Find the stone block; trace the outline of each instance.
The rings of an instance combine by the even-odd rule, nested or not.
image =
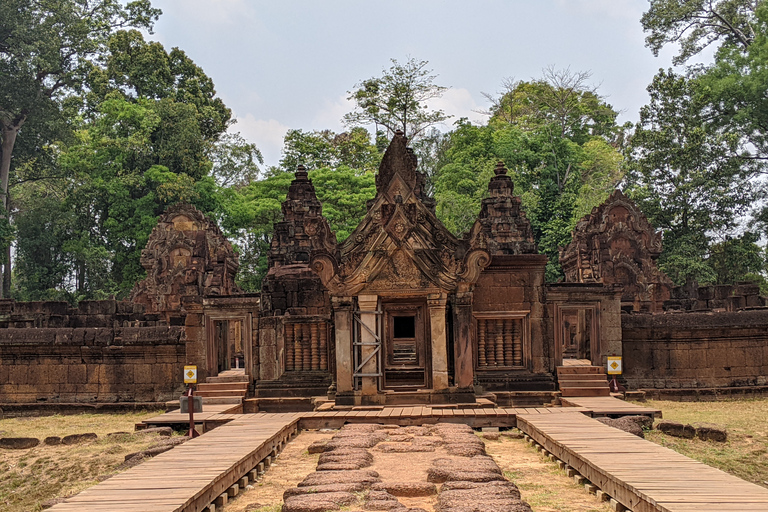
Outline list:
[[[690,425],[685,425],[681,423],[666,420],[662,420],[656,425],[656,429],[668,435],[682,438],[691,439],[695,437],[696,433],[695,428]]]

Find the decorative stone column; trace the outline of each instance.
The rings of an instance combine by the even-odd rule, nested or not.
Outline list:
[[[444,293],[437,293],[428,295],[428,306],[430,318],[430,326],[432,361],[432,386],[434,390],[442,390],[448,388],[448,359],[447,350],[446,327],[445,321],[446,317],[446,311],[447,295]]]
[[[376,337],[371,333],[377,333],[378,314],[374,313],[378,310],[378,295],[360,295],[357,297],[361,324],[360,331],[360,342],[363,344],[361,348],[361,363],[370,357],[370,359],[362,366],[361,373],[368,375],[378,374],[381,370],[378,366],[378,358],[375,354]],[[374,395],[378,394],[378,377],[365,376],[361,378],[361,389],[362,395]]]
[[[352,326],[352,299],[349,297],[332,297],[334,317],[336,368],[336,393],[351,393],[353,389],[353,370],[351,328]]]
[[[473,293],[470,291],[457,293],[454,303],[454,314],[455,318],[454,337],[455,377],[455,385],[461,389],[469,389],[473,387],[474,381],[474,363],[473,359],[474,333],[474,329],[472,313],[472,305]]]

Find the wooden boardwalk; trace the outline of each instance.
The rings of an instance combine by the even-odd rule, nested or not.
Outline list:
[[[605,425],[582,414],[523,414],[518,417],[518,427],[550,453],[571,467],[604,492],[634,512],[768,512],[768,489],[747,482],[638,437]]]
[[[662,410],[645,407],[612,397],[561,397],[561,401],[564,406],[574,407],[591,410],[591,417],[606,416],[642,415],[660,418],[662,417]]]
[[[203,412],[195,413],[194,420],[196,425],[203,425],[202,429],[197,428],[198,432],[202,433],[229,422],[242,417],[242,405],[224,404],[204,404],[203,408]],[[184,426],[188,427],[189,421],[189,417],[188,413],[181,413],[178,409],[144,420],[137,425],[137,429],[158,426],[172,426],[178,428],[178,426]]]
[[[307,412],[301,413],[300,428],[338,428],[347,423],[367,423],[396,424],[401,426],[431,424],[442,422],[464,423],[474,427],[514,427],[517,423],[517,415],[524,414],[554,415],[565,411],[589,413],[588,409],[577,407],[560,408],[556,407],[536,407],[521,408],[421,406],[416,405],[397,407],[365,407],[336,410]]]
[[[202,436],[189,441],[88,489],[51,508],[52,512],[200,512],[267,457],[275,454],[296,430],[300,416],[296,413],[268,414],[244,414],[226,424]]]

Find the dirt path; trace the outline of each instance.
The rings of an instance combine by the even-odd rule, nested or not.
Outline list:
[[[595,496],[588,493],[583,486],[579,486],[566,476],[564,471],[558,469],[557,465],[544,457],[522,439],[511,439],[501,436],[499,440],[485,440],[486,450],[494,459],[509,480],[513,481],[518,487],[524,500],[530,504],[534,512],[610,512],[610,506],[597,500]]]
[[[524,500],[530,504],[534,512],[607,512],[611,510],[607,504],[599,502],[595,496],[588,493],[583,486],[577,485],[550,461],[542,456],[522,440],[509,439],[503,436],[498,440],[486,440],[479,436],[484,441],[487,453],[492,456],[507,478],[518,486]],[[226,512],[280,512],[283,504],[283,492],[294,487],[316,469],[320,454],[308,454],[308,446],[317,441],[328,441],[339,431],[303,431],[293,441],[289,443],[263,478],[226,505],[222,510]],[[436,446],[433,452],[387,452],[375,447],[370,450],[375,455],[373,464],[365,469],[376,471],[384,482],[426,482],[428,471],[435,459],[449,456],[444,447]],[[398,497],[399,501],[408,508],[421,508],[428,512],[434,512],[437,499],[436,495],[422,497]]]
[[[306,475],[314,471],[320,454],[308,454],[307,447],[315,441],[329,440],[336,431],[302,431],[294,440],[287,444],[283,451],[265,474],[261,480],[252,484],[253,489],[247,489],[221,509],[225,512],[279,512],[283,502],[283,494],[286,489],[296,486]]]

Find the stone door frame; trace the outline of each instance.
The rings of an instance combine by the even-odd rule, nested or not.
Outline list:
[[[244,358],[243,365],[245,373],[250,379],[252,376],[253,353],[252,355],[252,312],[235,312],[229,313],[217,312],[215,313],[206,313],[204,319],[206,330],[206,362],[209,369],[210,376],[214,376],[218,375],[218,348],[216,345],[215,326],[215,322],[220,321],[229,321],[236,320],[242,322],[242,339]]]
[[[430,319],[428,314],[426,297],[422,300],[416,298],[402,299],[382,297],[380,307],[383,313],[382,352],[382,388],[392,390],[398,387],[391,387],[387,381],[387,371],[397,371],[393,368],[389,368],[388,358],[393,347],[393,333],[390,325],[394,317],[403,312],[413,312],[415,317],[416,342],[417,346],[417,356],[424,373],[424,380],[421,385],[407,386],[405,387],[416,387],[420,389],[432,389],[432,355],[430,339]]]
[[[555,343],[556,365],[562,365],[563,357],[563,345],[564,341],[563,334],[564,310],[589,311],[592,313],[592,323],[590,331],[590,360],[593,365],[602,367],[600,315],[600,302],[582,302],[554,303],[554,333]]]

